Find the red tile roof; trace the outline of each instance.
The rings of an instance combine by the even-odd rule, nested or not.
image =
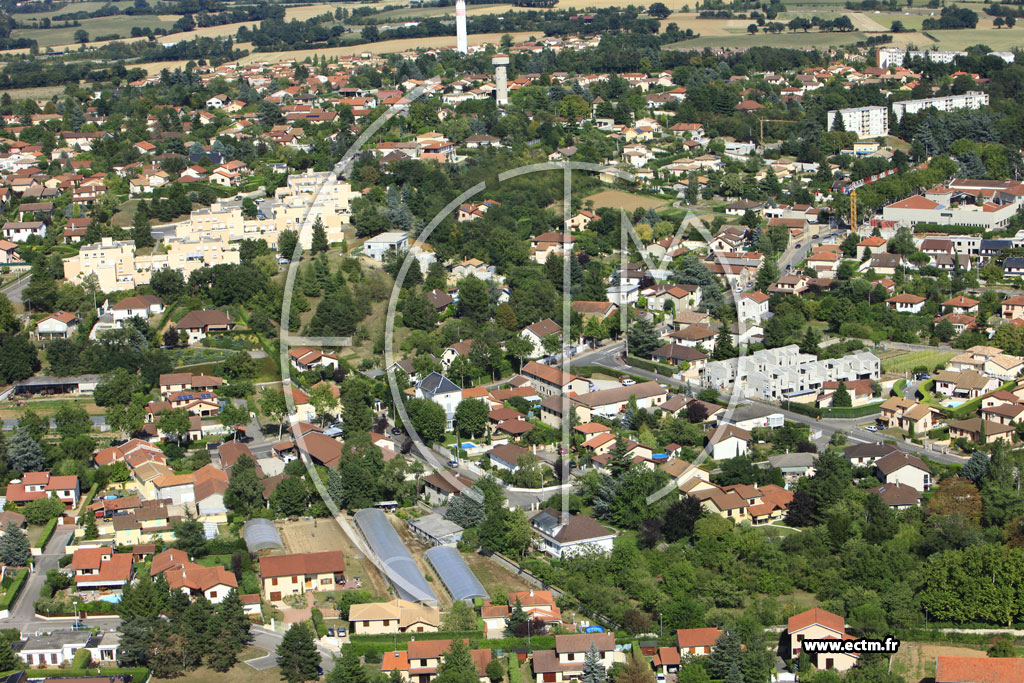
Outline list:
[[[1024,680],[1024,658],[1001,658],[946,656],[937,656],[935,683],[1019,683]]]
[[[845,621],[843,617],[819,608],[814,608],[793,616],[788,621],[788,633],[792,634],[815,624],[821,625],[838,633],[845,633]]]

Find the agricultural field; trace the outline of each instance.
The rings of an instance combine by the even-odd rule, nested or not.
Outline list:
[[[910,372],[916,367],[925,366],[931,371],[934,367],[945,363],[956,354],[952,352],[923,350],[911,352],[900,352],[890,356],[883,353],[882,362],[882,371],[888,373],[899,373]]]
[[[859,31],[841,33],[837,32],[787,32],[779,34],[770,34],[715,36],[706,34],[695,27],[694,31],[702,34],[699,38],[666,45],[667,48],[687,51],[718,47],[737,49],[755,46],[766,46],[782,48],[818,48],[835,47],[866,40],[870,35]]]
[[[619,190],[604,190],[584,198],[584,201],[591,201],[595,209],[604,207],[619,208],[631,212],[638,208],[648,209],[652,208],[657,209],[665,205],[666,201],[660,199],[638,195]]]
[[[938,40],[938,44],[927,44],[923,34],[918,37],[922,47],[930,47],[946,50],[962,50],[974,45],[983,44],[996,51],[1006,51],[1019,49],[1024,40],[1024,26],[1019,25],[1011,29],[1000,29],[985,27],[972,30],[942,30],[928,31],[928,34],[933,36]],[[979,22],[980,27],[984,22]]]
[[[65,27],[57,25],[50,28],[19,28],[12,31],[12,38],[27,38],[36,40],[41,48],[74,45],[74,35],[76,31],[85,30],[91,39],[104,35],[117,34],[126,39],[131,37],[131,30],[133,26],[170,29],[175,19],[168,20],[152,15],[143,15],[139,16],[111,16],[80,20],[80,26],[71,26]]]
[[[936,673],[936,656],[985,657],[986,651],[968,647],[926,643],[914,643],[902,642],[898,653],[892,657],[891,671],[900,676],[906,681],[916,683],[920,681],[932,681]]]

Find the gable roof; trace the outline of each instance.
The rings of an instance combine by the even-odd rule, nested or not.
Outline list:
[[[983,657],[940,656],[936,657],[936,670],[935,683],[1018,683],[1024,680],[1024,658],[995,658]]]
[[[845,634],[845,622],[843,617],[819,608],[813,608],[789,618],[788,623],[787,630],[789,634],[793,634],[810,626],[815,624],[820,625],[841,634]]]
[[[343,572],[345,568],[344,556],[342,551],[322,551],[322,552],[259,557],[260,573],[262,578],[301,575],[309,575],[338,572]]]

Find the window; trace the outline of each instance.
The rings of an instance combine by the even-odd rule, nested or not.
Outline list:
[[[211,591],[209,596],[211,599],[217,597],[217,591]]]
[[[573,653],[568,653],[567,656],[567,660],[570,661],[574,661],[575,659],[575,654]]]
[[[370,623],[368,620],[364,620],[363,622],[363,626],[365,627],[369,627]]]
[[[384,626],[389,626],[390,622],[390,620],[386,619],[382,621]]]
[[[278,584],[278,579],[276,578],[272,578],[272,584],[273,586],[277,586]]]

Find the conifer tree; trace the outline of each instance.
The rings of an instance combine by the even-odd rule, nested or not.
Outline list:
[[[31,548],[26,534],[12,522],[8,522],[0,539],[0,561],[9,566],[26,566],[31,556]]]

